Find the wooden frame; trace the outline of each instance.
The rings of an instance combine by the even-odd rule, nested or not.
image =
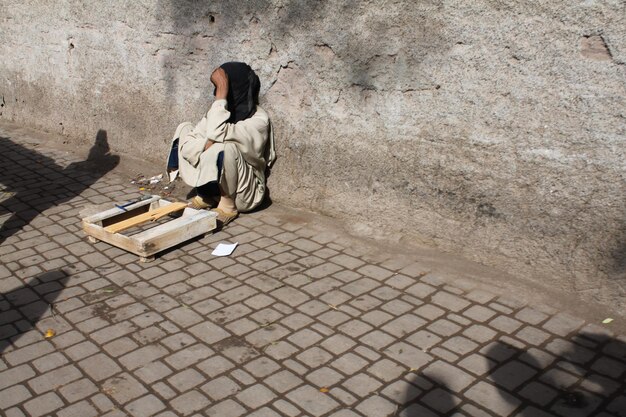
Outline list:
[[[154,195],[149,198],[124,207],[117,206],[113,208],[82,219],[82,226],[90,241],[94,243],[100,240],[140,256],[140,261],[146,262],[153,260],[155,254],[166,249],[215,229],[217,213],[205,210],[196,210],[188,207],[183,203],[173,203],[163,199],[159,196]],[[139,230],[134,233],[121,233],[127,230],[132,230],[141,224],[159,219],[168,214],[182,211],[181,216],[162,223],[146,230]]]

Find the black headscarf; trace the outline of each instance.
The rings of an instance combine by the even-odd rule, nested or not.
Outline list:
[[[228,123],[235,123],[253,116],[256,111],[256,106],[258,103],[258,98],[260,87],[260,82],[258,77],[248,64],[238,62],[229,62],[220,66],[226,73],[228,77],[229,87],[227,98],[227,108],[231,114]]]

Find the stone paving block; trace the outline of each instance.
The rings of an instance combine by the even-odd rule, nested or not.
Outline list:
[[[453,409],[455,409],[463,402],[460,398],[440,388],[436,388],[429,392],[423,397],[422,396],[421,402],[432,409],[442,414],[442,415],[447,413]]]
[[[377,330],[375,330],[366,334],[359,339],[360,342],[375,349],[376,350],[380,350],[385,347],[396,341],[397,339],[384,332]]]
[[[323,367],[316,370],[306,376],[307,380],[319,388],[333,386],[345,378],[342,375],[332,369],[327,367]]]
[[[518,399],[488,383],[480,381],[467,390],[464,395],[471,400],[483,407],[495,413],[500,416],[509,416],[521,403]]]
[[[397,364],[390,360],[386,359],[383,359],[366,369],[367,372],[372,375],[386,383],[396,379],[406,372],[407,369]]]
[[[14,366],[31,361],[52,352],[55,348],[47,341],[42,341],[3,354],[4,359],[11,365]]]
[[[157,397],[151,394],[145,396],[131,402],[125,408],[132,416],[141,417],[147,417],[152,416],[162,410],[166,407]]]
[[[369,331],[374,328],[368,324],[356,319],[355,320],[351,320],[339,326],[338,329],[340,332],[344,333],[349,336],[354,337],[358,337]]]
[[[170,401],[170,405],[178,415],[187,416],[206,407],[212,402],[197,390],[193,390],[181,395],[178,397]],[[210,409],[207,415],[220,416],[220,414],[210,414]],[[228,414],[221,414],[221,416],[225,416]]]
[[[430,332],[424,330],[420,330],[406,338],[406,341],[419,348],[425,351],[429,349],[433,346],[439,343],[442,339],[438,336]]]
[[[545,369],[555,361],[556,357],[542,350],[533,347],[519,355],[519,359],[524,362],[536,368]]]
[[[253,375],[258,378],[262,378],[267,376],[280,369],[280,365],[274,361],[269,358],[265,357],[260,357],[246,364],[244,367],[247,371]]]
[[[205,381],[205,377],[197,371],[193,369],[187,369],[172,376],[167,379],[168,384],[180,392],[183,393],[199,385]]]
[[[63,386],[58,390],[61,394],[68,402],[72,403],[85,398],[97,392],[98,392],[98,388],[88,379],[84,378]]]
[[[206,393],[212,400],[218,401],[222,399],[232,395],[240,391],[241,387],[234,381],[232,379],[225,376],[223,376],[216,379],[211,380],[207,383],[201,387],[202,391]]]
[[[98,411],[86,401],[80,401],[79,403],[73,404],[68,407],[64,408],[57,413],[57,417],[95,417],[99,415]]]
[[[310,296],[305,293],[294,288],[288,287],[283,287],[275,290],[270,293],[273,297],[284,302],[290,306],[295,307],[305,302],[310,300]]]
[[[166,349],[157,345],[149,345],[129,353],[123,356],[119,359],[120,362],[126,369],[133,370],[164,356],[169,353]]]
[[[286,397],[294,403],[297,404],[307,413],[314,416],[321,416],[329,412],[340,405],[327,395],[321,393],[313,387],[308,386],[304,386],[288,393]]]
[[[108,354],[117,357],[129,352],[135,349],[139,346],[136,342],[131,339],[127,337],[122,337],[104,345],[103,348]]]
[[[362,315],[361,318],[363,321],[374,326],[378,326],[387,322],[395,317],[383,311],[379,311],[375,310],[376,311],[371,311]]]
[[[294,406],[294,405],[287,401],[278,399],[280,400],[273,401],[272,406],[278,410],[283,416],[292,417],[296,416],[300,414],[300,410]]]
[[[79,370],[73,365],[69,365],[50,371],[29,381],[28,384],[37,395],[47,391],[54,390],[61,386],[80,378],[82,376]]]
[[[15,385],[1,391],[0,392],[0,410],[6,410],[13,406],[29,399],[32,395],[26,387],[22,385]]]
[[[246,414],[246,409],[234,401],[229,399],[215,405],[209,408],[206,412],[206,416],[211,417],[238,417]]]
[[[502,316],[498,316],[489,322],[489,326],[506,333],[511,334],[518,330],[523,324],[517,320],[508,317]]]
[[[479,347],[478,344],[462,336],[455,336],[448,339],[440,345],[447,349],[460,355],[465,355]]]
[[[428,366],[422,371],[422,375],[425,376],[439,384],[445,386],[450,390],[454,392],[461,392],[474,381],[474,378],[459,368],[455,366],[440,360],[436,361]]]
[[[100,350],[96,345],[89,341],[85,341],[78,344],[65,349],[64,353],[72,359],[72,360],[77,361],[94,354]]]
[[[497,332],[493,330],[488,327],[481,325],[474,325],[464,330],[463,330],[462,334],[476,342],[480,343],[484,343],[491,340],[495,338]]]
[[[491,371],[497,364],[497,363],[481,355],[477,354],[472,354],[463,359],[457,364],[464,369],[471,372],[476,375],[481,376]]]
[[[235,397],[241,402],[248,407],[252,409],[258,408],[268,403],[277,397],[276,395],[266,387],[260,384],[256,384],[236,394]]]
[[[416,416],[425,417],[437,417],[437,414],[426,408],[418,404],[413,404],[401,411],[398,415],[400,417],[412,417]]]
[[[414,306],[408,303],[398,299],[396,300],[392,300],[388,302],[381,306],[381,309],[391,314],[396,316],[401,315],[408,312],[408,311],[413,310]]]
[[[470,303],[462,298],[444,291],[439,291],[431,296],[431,301],[438,305],[451,311],[458,312],[470,305]]]
[[[315,344],[323,338],[320,334],[309,329],[303,329],[296,332],[287,338],[290,342],[302,348],[306,348],[310,346]]]
[[[109,379],[103,383],[101,390],[109,396],[115,399],[119,404],[124,404],[147,393],[146,388],[137,380],[128,373],[124,373]]]
[[[340,254],[329,259],[330,261],[343,267],[349,269],[354,269],[364,265],[365,262],[357,258],[344,254]]]
[[[611,402],[607,407],[607,411],[612,412],[618,414],[616,415],[624,414],[624,410],[626,410],[626,395],[622,395],[611,401]]]
[[[427,329],[432,332],[441,336],[448,337],[460,331],[462,327],[448,320],[444,319],[440,319],[427,326]]]
[[[550,353],[579,364],[585,364],[592,360],[596,353],[591,350],[565,340],[559,338],[552,341],[546,345],[545,349]]]
[[[548,331],[548,332],[556,334],[560,336],[565,336],[570,333],[582,326],[585,322],[581,319],[577,318],[565,313],[558,313],[545,322],[542,327]]]
[[[430,362],[432,360],[432,356],[404,342],[399,342],[385,349],[383,352],[408,368],[418,369]]]
[[[528,344],[538,346],[542,344],[551,337],[550,334],[536,328],[537,327],[526,326],[515,334],[515,337]]]
[[[408,288],[404,289],[407,293],[411,294],[420,299],[425,299],[435,292],[436,288],[431,286],[424,283],[418,282]]]
[[[33,361],[32,364],[40,373],[44,373],[48,371],[59,367],[68,363],[67,357],[58,352],[54,352]]]
[[[246,341],[254,346],[259,347],[263,347],[280,339],[284,337],[290,333],[288,329],[278,324],[270,324],[263,326],[258,330],[249,334],[245,337]]]
[[[189,346],[165,358],[165,362],[173,368],[176,369],[181,369],[186,368],[210,356],[215,352],[203,344],[195,344],[195,345]]]
[[[124,336],[128,334],[138,330],[138,328],[133,323],[128,321],[124,321],[111,326],[106,327],[96,331],[89,336],[97,343],[102,345],[103,344],[111,341],[119,337]]]
[[[64,406],[61,399],[54,392],[50,392],[43,395],[37,396],[26,402],[23,406],[28,415],[35,417],[46,415]]]
[[[591,365],[591,369],[602,374],[610,377],[614,379],[618,380],[626,375],[626,364],[617,361],[609,357],[601,356]]]
[[[313,347],[308,349],[296,356],[298,360],[310,368],[314,369],[324,364],[332,359],[332,355],[323,349],[317,347]]]
[[[523,387],[519,392],[520,395],[530,401],[540,406],[545,406],[556,398],[559,393],[555,390],[548,386],[539,382],[533,381]]]
[[[370,291],[379,286],[379,283],[373,279],[369,278],[361,278],[361,279],[351,282],[342,287],[342,291],[343,291],[353,296],[359,296]]]
[[[585,416],[591,415],[598,407],[602,401],[602,398],[591,394],[586,393],[585,397],[585,401],[577,410],[577,414]],[[549,410],[554,414],[564,417],[568,417],[572,416],[572,408],[570,404],[565,401],[561,400],[557,400],[554,405]]]
[[[330,363],[330,366],[340,371],[346,375],[351,375],[357,372],[363,368],[368,365],[368,361],[357,355],[353,353],[349,352],[344,354]]]
[[[366,399],[359,404],[356,408],[363,415],[369,417],[375,417],[391,415],[396,411],[396,405],[382,397],[377,395],[375,395]]]
[[[210,345],[214,343],[218,342],[230,336],[228,332],[224,330],[220,327],[212,323],[205,321],[192,327],[187,330],[200,340]]]
[[[411,333],[412,333],[427,323],[424,320],[412,314],[404,314],[389,322],[383,325],[381,329],[390,334],[399,338]]]
[[[527,381],[537,374],[536,370],[518,361],[512,361],[504,364],[490,373],[489,378],[497,384],[511,391]]]

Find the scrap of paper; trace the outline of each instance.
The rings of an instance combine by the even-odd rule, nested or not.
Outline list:
[[[215,249],[213,250],[212,255],[217,256],[227,256],[231,255],[233,251],[234,251],[238,244],[238,242],[237,242],[233,244],[231,244],[219,243]]]

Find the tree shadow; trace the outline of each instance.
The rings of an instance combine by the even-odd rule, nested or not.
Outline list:
[[[414,375],[411,387],[420,385],[420,381],[427,380],[433,385],[416,394],[415,389],[407,390],[399,416],[406,417],[459,416],[475,413],[482,415],[502,415],[520,417],[577,417],[581,416],[616,417],[626,417],[626,343],[605,333],[584,330],[568,338],[552,337],[537,347],[524,348],[502,341],[492,342],[487,349],[480,349],[484,360],[483,367],[490,370],[482,376],[472,377],[473,381],[466,381],[460,389],[458,381],[430,375]]]
[[[3,222],[0,228],[0,244],[30,223],[40,214],[50,208],[61,204],[79,195],[119,164],[119,156],[110,154],[106,131],[100,129],[85,161],[74,162],[63,168],[52,159],[25,147],[5,137],[0,137],[0,182],[3,187],[2,197],[11,196],[4,201],[0,196],[0,218],[10,212],[9,218]]]
[[[0,354],[17,341],[24,334],[34,328],[39,320],[44,317],[47,311],[51,311],[51,307],[68,282],[70,276],[62,269],[43,273],[31,279],[24,285],[0,296],[0,314],[3,320],[0,329]]]

